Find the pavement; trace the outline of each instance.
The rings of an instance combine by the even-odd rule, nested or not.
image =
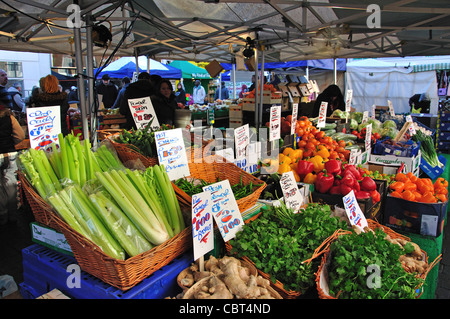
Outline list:
[[[439,264],[439,269],[438,282],[436,292],[436,299],[450,299],[450,226],[448,221],[444,228],[444,232],[442,248],[442,259]]]

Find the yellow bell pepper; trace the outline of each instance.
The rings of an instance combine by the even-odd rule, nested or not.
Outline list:
[[[308,173],[305,177],[303,181],[305,183],[310,184],[314,184],[317,178],[317,175],[313,173]]]
[[[294,149],[290,147],[286,147],[283,151],[282,154],[286,156],[290,156],[290,155],[294,150]]]
[[[292,162],[297,162],[299,160],[303,159],[303,149],[297,149],[295,150],[289,154],[289,157],[294,161]]]
[[[330,155],[329,151],[325,145],[324,144],[320,144],[317,146],[317,150],[316,155],[318,155],[325,159],[326,157],[327,159]]]
[[[300,177],[296,171],[294,170],[292,170],[294,177],[296,182],[300,182]]]
[[[317,173],[324,170],[324,164],[323,157],[319,155],[315,155],[315,156],[309,159],[308,160],[308,161],[313,163],[314,165],[314,172]]]
[[[279,165],[277,173],[281,174],[291,171],[291,169],[289,165],[290,164],[284,163]]]

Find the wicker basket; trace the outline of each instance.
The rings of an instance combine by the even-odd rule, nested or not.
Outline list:
[[[122,129],[106,129],[102,130],[97,130],[97,135],[99,140],[103,140],[109,138],[114,135],[118,135],[124,130]]]
[[[210,163],[189,163],[190,178],[201,179],[208,183],[214,183],[220,180],[220,181],[228,179],[231,185],[239,183],[241,178],[243,183],[247,185],[251,182],[254,184],[261,184],[253,193],[243,198],[236,200],[240,211],[242,212],[255,205],[266,185],[266,183],[241,169],[232,163],[226,162],[218,163],[214,162]],[[191,208],[192,198],[178,187],[174,185],[175,192],[180,203],[180,205],[186,205]]]
[[[145,167],[155,166],[159,163],[157,157],[148,157],[138,152],[136,147],[129,144],[126,144],[115,142],[112,140],[110,140],[112,145],[116,151],[122,163],[126,163],[131,160],[131,161],[140,160]]]
[[[328,274],[327,269],[331,261],[331,252],[329,248],[324,252],[321,263],[316,274],[316,283],[318,294],[320,299],[339,299],[329,295],[328,292],[329,291],[328,284]],[[410,238],[400,234],[387,227],[380,224],[374,220],[368,219],[367,221],[370,229],[374,230],[381,227],[383,231],[393,239],[400,238],[405,240],[410,241]],[[428,269],[426,273],[418,275],[425,280],[427,274],[431,269],[437,263],[439,256],[434,262],[428,265]],[[422,250],[422,253],[424,257],[424,261],[428,259],[427,253]]]
[[[191,227],[187,227],[180,233],[172,238],[148,251],[124,260],[118,260],[108,256],[95,244],[74,230],[53,211],[50,205],[41,198],[36,192],[23,173],[19,171],[18,174],[23,190],[32,210],[35,219],[39,222],[63,233],[70,246],[75,257],[81,269],[109,284],[122,290],[127,290],[133,287],[157,270],[166,265],[192,247],[192,231]]]
[[[273,282],[270,275],[257,268],[258,274],[264,278],[270,281],[271,287],[284,299],[296,299],[300,297],[301,296],[301,292],[289,290],[284,289],[284,284],[277,280],[274,284]],[[254,267],[256,268],[256,267],[253,261],[251,261],[248,257],[244,256],[240,258],[250,264]],[[227,249],[228,254],[230,254],[232,247],[227,241],[225,244],[226,251]]]

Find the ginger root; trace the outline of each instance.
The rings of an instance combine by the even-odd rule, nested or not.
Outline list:
[[[411,253],[400,255],[399,260],[405,270],[409,272],[416,272],[422,274],[426,272],[428,268],[428,264],[426,260],[424,260],[422,251],[419,246],[415,243],[401,238],[397,238],[393,239],[388,235],[386,235],[385,239],[394,244],[399,245],[400,248],[404,249],[405,245],[410,244],[415,248]]]

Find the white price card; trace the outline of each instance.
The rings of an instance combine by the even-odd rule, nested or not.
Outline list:
[[[203,187],[204,192],[208,192],[211,194],[212,204],[212,213],[224,241],[226,242],[233,238],[238,231],[243,227],[244,223],[242,216],[232,190],[228,179]]]
[[[360,155],[361,151],[358,149],[351,149],[351,151],[349,155],[349,164],[352,165],[356,165],[358,160],[358,156]]]
[[[346,91],[345,109],[346,112],[351,112],[351,105],[353,93],[353,91],[349,89],[349,90]]]
[[[374,119],[375,119],[376,115],[376,107],[374,103],[371,108],[371,118]]]
[[[327,112],[328,102],[321,102],[320,108],[319,111],[319,116],[318,121],[317,128],[320,128],[325,127],[326,122],[326,118]]]
[[[366,122],[367,120],[368,122],[368,111],[364,111],[363,114],[362,123]]]
[[[236,155],[236,159],[241,159],[239,158],[245,157],[246,151],[247,146],[248,146],[250,140],[249,133],[249,124],[245,124],[245,125],[238,127],[234,130]]]
[[[395,113],[393,105],[391,101],[389,99],[388,101],[388,105],[389,111],[391,116],[395,116]]]
[[[160,126],[154,109],[151,101],[150,97],[142,97],[144,98],[130,99],[128,101],[129,108],[137,129],[142,129],[146,127],[151,120],[151,127],[158,129]]]
[[[288,208],[292,208],[296,214],[301,207],[304,203],[304,198],[300,192],[296,181],[295,180],[293,172],[289,171],[290,172],[283,173],[280,179],[280,184],[283,194],[285,203]]]
[[[291,133],[291,135],[295,134],[296,125],[297,121],[298,113],[298,103],[293,103],[292,112],[291,129],[290,135]]]
[[[58,144],[58,134],[61,133],[60,106],[46,106],[48,107],[28,108],[26,109],[27,117],[27,121],[30,143],[30,147],[36,149],[41,150],[39,149],[45,150],[50,147],[52,143]]]
[[[411,115],[408,115],[405,117],[406,121],[406,122],[410,122],[411,124],[408,128],[411,136],[416,134],[416,132],[413,120]]]
[[[213,228],[212,205],[211,194],[208,192],[204,192],[192,195],[192,213],[191,217],[192,227],[193,244],[194,260],[196,260],[203,256],[210,251],[214,249],[214,232]]]
[[[351,225],[354,225],[358,227],[364,232],[364,228],[368,226],[367,220],[366,219],[358,203],[353,190],[351,190],[347,195],[343,197],[343,202],[345,210]]]
[[[370,150],[371,149],[371,145],[372,127],[372,123],[371,123],[366,126],[365,144],[365,148],[366,150]]]
[[[190,175],[190,174],[184,141],[181,128],[176,129],[159,131],[154,132],[159,164],[164,166],[167,173],[171,181]]]
[[[281,133],[281,105],[273,105],[270,109],[270,123],[269,132],[270,136],[269,137],[269,141],[274,141],[280,139]]]

